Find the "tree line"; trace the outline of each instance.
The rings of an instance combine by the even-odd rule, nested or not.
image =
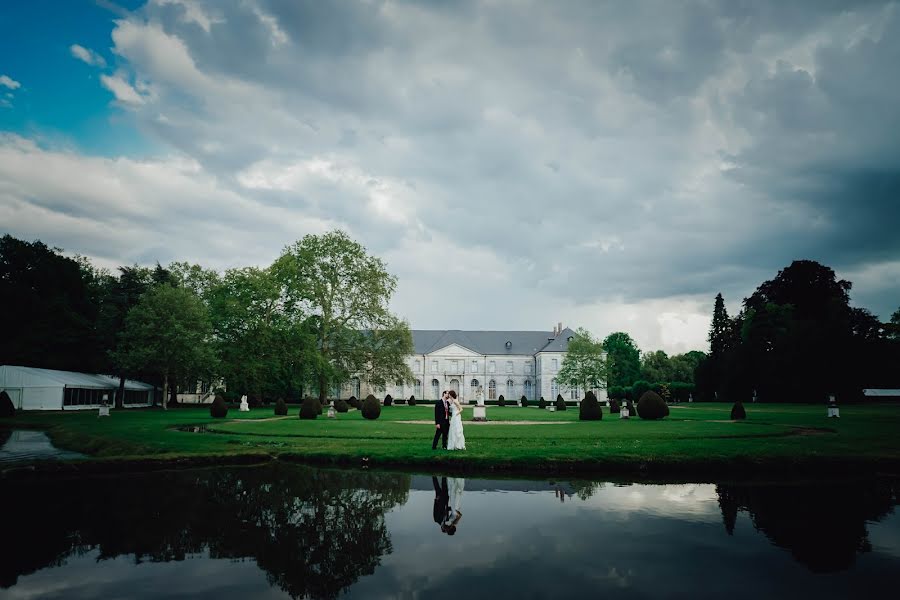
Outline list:
[[[376,387],[412,378],[404,359],[413,349],[409,325],[388,310],[397,283],[382,260],[367,253],[364,247],[339,230],[319,235],[308,235],[286,248],[270,266],[229,269],[222,274],[199,265],[177,261],[165,267],[120,266],[115,273],[95,267],[84,257],[68,257],[39,241],[28,242],[6,235],[0,238],[0,331],[4,331],[0,352],[0,364],[17,364],[55,369],[108,374],[121,378],[116,404],[121,407],[126,377],[140,379],[161,386],[163,407],[177,397],[177,386],[192,387],[199,381],[226,380],[230,395],[246,394],[260,400],[281,397],[292,401],[312,392],[322,400],[356,373]]]

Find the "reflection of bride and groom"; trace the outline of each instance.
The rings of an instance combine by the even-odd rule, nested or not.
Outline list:
[[[436,428],[433,440],[433,450],[437,450],[437,443],[440,438],[443,449],[458,450],[465,450],[465,440],[462,422],[462,407],[455,390],[443,391],[441,398],[435,405],[435,424]]]
[[[449,478],[449,487],[447,477],[442,477],[439,484],[437,476],[432,477],[435,494],[433,513],[434,522],[439,525],[442,532],[452,536],[456,533],[457,527],[462,517],[461,508],[461,501],[466,479],[453,477]]]

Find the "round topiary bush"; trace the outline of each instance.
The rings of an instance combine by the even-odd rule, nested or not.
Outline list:
[[[225,418],[228,412],[228,408],[223,397],[220,395],[216,395],[210,407],[210,413],[213,418]]]
[[[313,398],[316,406],[317,413],[318,415],[322,415],[324,411],[323,410],[323,405],[321,401],[317,398]]]
[[[416,400],[414,395],[411,395],[408,401],[408,405],[411,406],[415,406],[416,404]]]
[[[555,404],[554,402],[557,411],[563,411],[567,410],[567,407],[563,398],[561,394],[559,394],[556,399]]]
[[[615,414],[619,414],[621,410],[621,406],[618,399],[610,398],[609,403],[610,413]]]
[[[285,416],[288,414],[288,410],[287,406],[285,402],[282,398],[278,398],[276,402],[274,410],[274,414],[278,416]]]
[[[302,403],[299,412],[299,418],[309,420],[317,418],[321,405],[317,399],[307,397]]]
[[[389,394],[385,396],[384,401],[384,406],[391,406],[393,402],[393,397]]]
[[[339,398],[334,401],[334,407],[336,412],[343,413],[347,413],[349,409],[349,406],[346,400]]]
[[[644,393],[652,390],[652,385],[648,382],[644,380],[637,380],[631,387],[631,398],[639,401],[642,397]]]
[[[590,391],[588,391],[579,406],[579,420],[587,421],[602,420],[602,409],[594,393]]]
[[[351,397],[347,400],[349,406],[353,408],[359,408],[359,402],[357,398],[355,396],[351,395]]]
[[[501,394],[498,399],[498,406],[503,407],[506,405],[505,397]]]
[[[361,410],[362,414],[365,419],[372,420],[378,419],[381,413],[381,404],[373,395],[369,395],[363,403]]]
[[[15,416],[15,408],[9,395],[5,390],[0,391],[0,418],[11,418]]]
[[[668,407],[662,398],[656,393],[652,391],[646,391],[640,398],[637,405],[637,413],[641,419],[650,420],[656,420],[661,419],[668,415]]]
[[[742,420],[746,419],[746,411],[741,401],[736,401],[731,410],[731,420]]]
[[[520,400],[520,405],[523,407],[527,407],[528,405],[528,400],[525,395],[523,395]]]
[[[546,408],[548,403],[546,401],[543,396],[541,396],[538,402],[538,406],[541,410]]]

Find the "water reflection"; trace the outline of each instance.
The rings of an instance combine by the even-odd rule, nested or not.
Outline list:
[[[163,586],[178,582],[178,593],[194,597],[243,598],[261,594],[260,586],[297,598],[419,596],[432,598],[509,596],[554,597],[584,592],[621,596],[747,596],[791,592],[837,597],[874,590],[891,582],[900,563],[900,518],[888,517],[897,503],[897,481],[884,479],[804,485],[675,484],[657,485],[569,481],[496,480],[324,470],[275,465],[266,467],[172,472],[136,476],[12,482],[0,480],[0,499],[7,541],[0,551],[0,594],[75,596],[153,597],[176,594]],[[872,541],[874,527],[883,547]]]

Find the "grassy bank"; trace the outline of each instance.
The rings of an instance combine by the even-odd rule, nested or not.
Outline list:
[[[419,468],[427,470],[463,470],[547,473],[576,471],[604,473],[726,472],[730,474],[842,469],[900,470],[900,405],[842,406],[840,419],[826,419],[824,406],[792,405],[749,405],[746,422],[729,422],[730,404],[693,404],[672,407],[670,418],[661,421],[623,420],[606,412],[601,422],[579,422],[576,409],[554,413],[534,408],[492,407],[487,410],[491,424],[467,424],[465,452],[431,451],[432,424],[403,421],[430,421],[433,407],[384,406],[380,420],[366,421],[357,410],[338,415],[337,419],[298,420],[295,406],[287,418],[274,418],[272,409],[256,409],[247,414],[231,410],[227,419],[212,419],[206,408],[113,411],[111,418],[98,419],[95,411],[76,413],[28,413],[0,423],[0,427],[31,427],[46,430],[56,445],[106,461],[162,461],[237,462],[274,457],[308,463]],[[205,425],[211,433],[189,433],[176,428],[189,425]]]

